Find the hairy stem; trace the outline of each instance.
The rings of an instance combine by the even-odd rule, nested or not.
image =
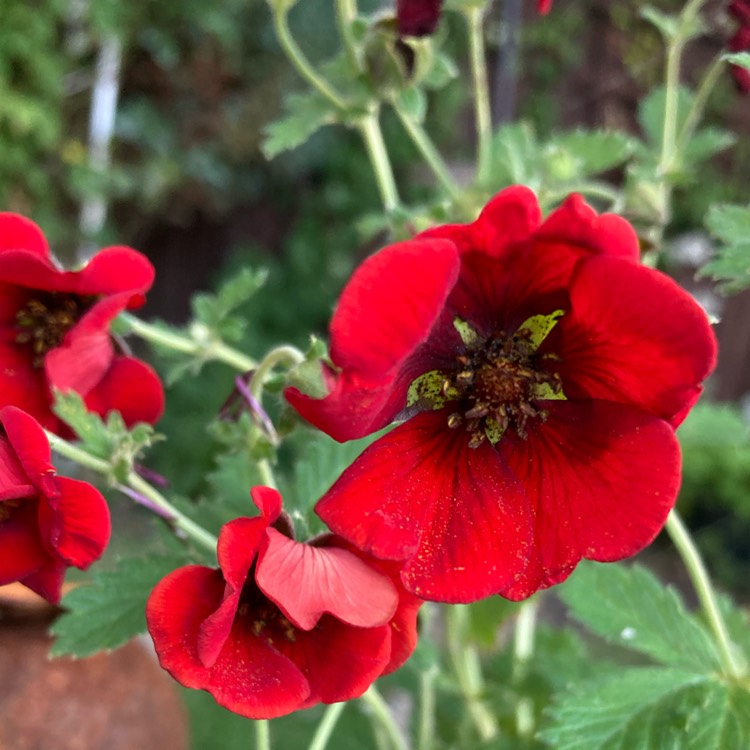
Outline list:
[[[347,704],[343,702],[330,704],[326,709],[320,722],[317,727],[310,744],[307,750],[324,750],[326,747],[340,716]]]
[[[375,108],[359,122],[359,130],[364,141],[375,176],[384,209],[389,215],[401,204],[392,168],[380,127],[379,118],[379,108]]]
[[[394,750],[408,750],[408,746],[402,733],[395,721],[388,705],[373,684],[360,698],[367,706],[370,710],[372,718],[387,736]]]
[[[488,179],[491,167],[491,148],[492,126],[487,71],[483,21],[486,8],[473,6],[465,10],[468,27],[469,46],[473,91],[476,130],[477,136],[477,179],[482,182]]]

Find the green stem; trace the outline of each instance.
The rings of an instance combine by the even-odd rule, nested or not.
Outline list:
[[[395,750],[408,750],[408,746],[400,729],[393,718],[390,708],[377,690],[373,684],[360,698],[369,708],[372,716],[387,735],[394,749]]]
[[[350,65],[355,70],[362,71],[362,64],[353,35],[352,29],[352,25],[357,18],[357,9],[356,0],[337,0],[336,5],[336,13],[339,30]]]
[[[403,111],[394,101],[393,107],[400,121],[424,159],[446,192],[454,201],[459,201],[461,194],[460,189],[453,178],[441,155],[420,123]]]
[[[131,489],[146,499],[151,510],[163,518],[174,528],[183,533],[199,545],[215,553],[217,541],[215,537],[178,510],[152,486],[134,472],[129,472],[125,483],[113,482],[113,468],[109,462],[91,455],[84,450],[52,433],[46,432],[52,450],[82,466],[100,474],[122,491]]]
[[[465,10],[468,27],[468,36],[474,100],[475,120],[478,144],[477,163],[477,177],[480,182],[485,181],[489,178],[491,167],[491,147],[492,129],[483,24],[485,8],[473,6]]]
[[[470,611],[467,605],[452,605],[447,611],[447,645],[459,687],[464,698],[470,716],[482,740],[487,741],[498,735],[499,730],[496,718],[482,700],[484,688],[479,655],[474,645],[470,643],[468,631]]]
[[[118,319],[127,325],[130,332],[152,343],[207,360],[218,360],[242,372],[246,372],[255,368],[257,364],[253,359],[219,341],[208,336],[203,340],[187,337],[148,323],[128,313],[121,313]]]
[[[273,349],[267,353],[258,365],[254,372],[249,386],[251,392],[256,399],[260,399],[261,392],[264,384],[269,374],[278,366],[282,364],[286,364],[293,366],[301,363],[305,361],[305,357],[303,353],[296,348],[290,345],[283,345]]]
[[[513,682],[519,687],[526,676],[534,649],[536,627],[539,604],[539,599],[535,597],[525,601],[521,606],[516,621],[514,636],[513,663]],[[520,738],[530,739],[534,732],[534,724],[533,701],[527,696],[523,696],[518,699],[515,711],[517,732]]]
[[[665,107],[662,138],[662,146],[658,169],[658,173],[662,179],[666,179],[673,167],[673,161],[676,144],[677,123],[679,96],[679,82],[681,58],[685,40],[678,35],[668,47],[665,80]]]
[[[686,568],[715,639],[724,671],[729,676],[736,678],[743,676],[744,672],[743,665],[738,662],[707,571],[699,552],[685,526],[674,508],[669,515],[665,527]]]
[[[374,173],[385,211],[390,215],[399,206],[400,201],[392,168],[380,127],[379,118],[379,108],[375,107],[359,122],[359,129],[364,141]]]
[[[270,729],[268,720],[255,720],[254,724],[255,726],[255,750],[270,750],[271,746],[270,735]]]
[[[262,459],[257,462],[257,468],[264,486],[270,487],[274,489],[278,489],[269,461],[266,459]]]
[[[439,671],[435,665],[420,673],[420,700],[417,750],[433,750],[435,734],[436,682]]]
[[[344,98],[321,76],[317,72],[293,39],[287,21],[287,12],[274,10],[273,14],[274,26],[279,43],[287,56],[301,76],[336,107],[343,110],[347,108],[347,104]]]
[[[324,750],[326,747],[340,716],[347,704],[343,702],[339,702],[328,706],[317,728],[310,744],[307,750]]]
[[[680,152],[686,147],[696,128],[704,112],[706,103],[720,75],[724,72],[726,66],[722,51],[713,61],[707,70],[698,88],[681,130],[677,138],[676,151]]]

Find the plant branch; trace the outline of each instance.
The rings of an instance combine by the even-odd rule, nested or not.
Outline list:
[[[379,107],[375,106],[369,113],[360,120],[358,127],[364,141],[374,173],[385,211],[390,215],[398,208],[400,201],[392,168],[379,123]]]
[[[308,750],[325,750],[332,733],[346,705],[345,701],[337,703],[330,704],[326,709],[309,745]]]
[[[491,164],[491,149],[492,127],[484,37],[484,29],[483,22],[486,8],[473,6],[465,11],[468,27],[468,36],[474,100],[475,121],[477,136],[477,179],[481,182],[488,180]]]

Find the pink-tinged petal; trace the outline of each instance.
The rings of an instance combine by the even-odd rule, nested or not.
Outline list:
[[[109,509],[104,498],[98,490],[86,482],[65,477],[57,477],[55,481],[60,493],[53,507],[44,502],[39,503],[39,527],[47,545],[69,566],[85,569],[101,556],[109,541],[111,530]]]
[[[55,559],[49,558],[41,568],[20,580],[21,583],[38,594],[52,604],[59,604],[62,593],[62,588],[67,566],[61,561]]]
[[[545,422],[534,425],[525,441],[509,430],[498,445],[500,457],[521,480],[533,505],[534,543],[529,565],[513,584],[500,591],[503,596],[516,600],[528,597],[538,589],[564,580],[582,558],[603,561],[614,561],[633,555],[651,542],[661,529],[676,499],[680,481],[680,450],[672,428],[664,421],[632,407],[604,401],[543,401],[548,417]]]
[[[386,624],[395,613],[399,595],[390,580],[353,554],[343,549],[316,547],[294,541],[270,527],[266,533],[266,539],[259,554],[255,575],[258,586],[282,611],[293,624],[308,631],[314,628],[323,614],[329,613],[341,621],[357,627],[368,628]]]
[[[402,578],[405,588],[422,598],[456,603],[474,601],[507,587],[525,567],[531,535],[529,503],[520,484],[500,460],[494,448],[486,442],[475,449],[469,448],[466,432],[447,428],[447,410],[419,414],[375,442],[348,468],[316,506],[316,511],[332,530],[375,557],[404,561]]]
[[[130,427],[139,422],[155,424],[163,414],[165,402],[164,391],[160,378],[150,366],[135,358],[115,355],[110,366],[96,385],[85,395],[85,402],[88,409],[103,416],[113,409],[120,412],[126,425]]]
[[[213,667],[205,667],[198,656],[197,639],[200,625],[222,602],[224,582],[220,572],[199,566],[189,566],[172,572],[157,585],[147,603],[146,614],[148,626],[161,665],[179,682],[187,687],[208,690],[219,704],[238,714],[255,719],[274,718],[299,709],[309,695],[309,685],[295,665],[253,634],[251,618],[238,618]]]
[[[57,498],[59,491],[54,478],[56,470],[51,461],[51,451],[49,442],[40,424],[31,416],[15,406],[6,406],[0,412],[0,420],[10,443],[24,471],[33,484],[43,492],[48,498]]]
[[[564,245],[578,248],[594,255],[605,255],[629,260],[638,263],[640,254],[639,242],[633,227],[623,218],[613,214],[598,215],[577,193],[567,198],[561,206],[550,214],[535,234],[535,242],[547,245]]]
[[[131,248],[122,246],[116,246],[101,250],[81,270],[74,272],[76,279],[76,293],[83,295],[111,295],[128,292],[132,294],[127,303],[128,308],[140,306],[144,300],[143,294],[152,286],[155,272],[153,266],[146,256]]]
[[[565,394],[571,399],[590,398],[628,403],[677,424],[699,396],[701,383],[714,367],[716,358],[716,342],[706,315],[697,303],[671,279],[658,271],[613,258],[592,258],[581,265],[571,287],[571,311],[563,317],[544,345],[545,349],[558,355],[562,359],[553,363],[561,376]]]
[[[328,703],[350,700],[358,697],[381,675],[389,660],[390,648],[390,629],[386,626],[371,628],[358,628],[347,625],[328,615],[324,615],[315,629],[311,631],[295,631],[294,639],[276,638],[273,644],[298,667],[309,683],[311,692],[301,709],[319,702]]]
[[[40,538],[36,520],[36,501],[29,500],[13,511],[11,516],[0,523],[0,585],[22,580],[43,567],[51,559]]]
[[[25,250],[45,259],[49,259],[49,248],[41,229],[32,221],[20,215],[6,212],[0,212],[0,253],[10,250]]]

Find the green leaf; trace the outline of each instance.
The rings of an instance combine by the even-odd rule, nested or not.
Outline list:
[[[701,447],[716,447],[729,448],[747,444],[750,437],[750,429],[738,408],[728,404],[722,404],[700,401],[691,411],[685,420],[678,428],[677,435],[682,445]]]
[[[324,126],[338,121],[338,111],[327,99],[317,92],[313,92],[306,94],[292,94],[287,97],[285,103],[286,115],[265,127],[265,137],[262,147],[263,152],[267,159],[271,159],[284,151],[295,148],[303,144],[319,129]]]
[[[696,132],[689,141],[682,153],[683,164],[694,165],[709,158],[715,154],[734,145],[737,140],[735,134],[720,128],[708,127]]]
[[[737,65],[746,69],[750,70],[750,52],[740,52],[738,53],[728,53],[722,56],[722,59],[733,65]]]
[[[458,76],[458,68],[455,62],[446,54],[442,52],[437,52],[432,59],[432,65],[421,80],[421,85],[428,89],[436,90],[444,87]]]
[[[114,570],[93,573],[92,582],[74,588],[62,599],[61,606],[68,610],[54,622],[51,632],[56,638],[51,650],[52,657],[70,655],[76,657],[85,657],[102,650],[109,650],[119,647],[135,636],[146,631],[145,607],[148,596],[158,581],[168,573],[186,562],[184,557],[170,555],[121,559]]]
[[[694,750],[733,750],[747,747],[750,739],[750,694],[739,687],[728,685],[710,677],[672,669],[645,668],[624,670],[601,681],[587,684],[582,689],[564,692],[551,709],[552,724],[540,733],[541,738],[558,750]]]
[[[653,24],[660,32],[665,40],[669,41],[675,37],[678,29],[680,19],[674,15],[669,15],[664,13],[650,5],[641,8],[640,13],[643,18]]]
[[[623,133],[603,130],[587,131],[579,129],[569,133],[564,134],[555,140],[554,145],[568,153],[577,163],[576,176],[585,176],[598,174],[621,164],[631,156],[635,149],[635,141]]]
[[[727,282],[723,289],[728,292],[735,292],[750,286],[750,207],[738,205],[723,204],[712,206],[706,218],[706,225],[709,231],[724,244],[718,248],[717,256],[698,271],[700,276],[708,276],[718,280]]]
[[[709,672],[720,668],[720,661],[713,643],[705,629],[685,609],[680,599],[672,589],[664,587],[650,572],[639,566],[627,567],[613,564],[583,563],[561,589],[561,595],[574,617],[582,622],[595,633],[611,643],[643,653],[662,664],[703,672]]]
[[[405,114],[410,118],[418,123],[423,123],[427,108],[427,102],[424,92],[419,88],[415,86],[410,86],[399,91],[396,97],[396,106]]]
[[[541,181],[541,150],[532,126],[523,122],[506,125],[498,129],[492,140],[492,169],[488,171],[492,176],[488,187],[495,189],[511,184],[525,184],[535,189]]]

